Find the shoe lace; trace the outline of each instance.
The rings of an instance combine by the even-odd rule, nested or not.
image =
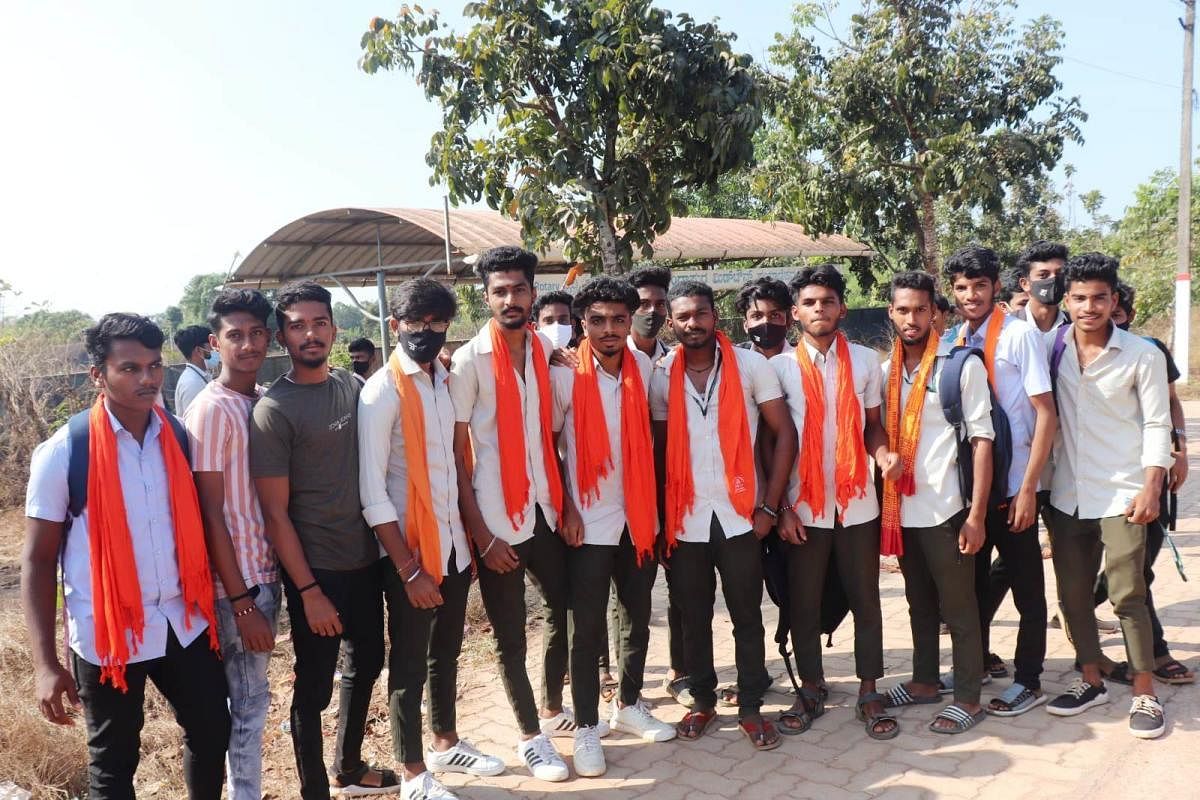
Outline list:
[[[459,751],[472,756],[481,757],[485,755],[479,750],[468,740],[460,738],[456,746]]]
[[[595,726],[588,726],[586,727],[581,727],[576,738],[576,750],[590,753],[600,750],[600,742],[598,730]]]
[[[1067,693],[1073,696],[1077,699],[1080,698],[1089,691],[1093,686],[1083,679],[1077,679],[1067,688]]]
[[[531,740],[531,748],[535,754],[539,756],[544,763],[552,763],[559,758],[556,750],[548,738],[543,735],[540,735]]]
[[[628,707],[633,715],[635,715],[640,723],[647,725],[652,724],[657,721],[652,715],[648,708],[645,704],[643,700],[639,699],[634,705]]]
[[[1131,713],[1142,713],[1151,715],[1156,717],[1162,715],[1161,707],[1155,698],[1149,695],[1138,695],[1133,698]]]

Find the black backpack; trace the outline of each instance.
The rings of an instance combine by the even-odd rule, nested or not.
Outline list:
[[[968,358],[975,356],[983,363],[983,353],[979,349],[966,346],[957,346],[952,349],[942,365],[939,383],[939,396],[947,422],[954,428],[958,447],[958,471],[961,490],[965,504],[970,504],[974,485],[973,453],[963,414],[961,387],[961,373]],[[1009,421],[989,381],[988,388],[991,404],[991,420],[995,436],[992,451],[993,478],[988,500],[988,509],[1000,509],[1008,503],[1007,487],[1009,470],[1012,463],[1012,439]]]

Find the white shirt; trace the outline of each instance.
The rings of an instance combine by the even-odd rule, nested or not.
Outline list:
[[[1065,514],[1094,519],[1123,515],[1128,505],[1144,486],[1144,469],[1150,467],[1172,467],[1171,428],[1165,358],[1155,346],[1140,337],[1113,327],[1109,340],[1099,356],[1081,372],[1073,328],[1067,330],[1057,378],[1057,397],[1060,423],[1053,450],[1055,467],[1051,487],[1051,504]]]
[[[539,398],[533,363],[533,349],[529,342],[532,336],[539,336],[547,366],[554,347],[544,335],[531,332],[526,333],[524,380],[515,367],[524,419],[526,470],[529,487],[523,522],[515,528],[506,511],[501,482],[501,468],[496,420],[496,385],[492,362],[492,346],[489,328],[486,324],[479,334],[454,352],[452,359],[452,378],[449,386],[457,421],[470,424],[475,466],[472,478],[478,504],[485,523],[491,533],[511,545],[531,539],[536,521],[535,502],[540,508],[550,528],[557,527],[557,516],[552,503],[543,454]]]
[[[1029,305],[1019,310],[1016,314],[1012,315],[1030,324],[1042,339],[1044,345],[1050,346],[1055,338],[1058,328],[1064,325],[1070,324],[1070,318],[1063,312],[1061,308],[1056,308],[1056,317],[1050,329],[1046,331],[1042,331],[1035,322],[1031,314]]]
[[[808,504],[799,502],[799,483],[798,460],[791,469],[785,503],[793,505],[803,525],[824,529],[835,528],[835,511],[843,526],[862,524],[879,516],[879,507],[874,482],[869,468],[864,496],[852,498],[845,509],[836,509],[835,475],[837,430],[839,425],[857,424],[860,430],[865,428],[865,409],[879,408],[881,404],[881,374],[878,357],[873,350],[854,343],[848,343],[856,397],[858,401],[858,415],[855,421],[839,419],[837,413],[837,388],[838,362],[836,342],[830,346],[828,354],[823,354],[804,339],[803,344],[824,382],[825,415],[823,457],[825,488],[825,504],[823,516],[816,518]],[[801,443],[806,422],[806,401],[800,368],[794,352],[779,354],[769,360],[778,377]]]
[[[669,354],[670,350],[662,341],[656,338],[653,353],[648,356],[650,360],[652,369],[657,366],[661,360]],[[645,355],[645,353],[639,349],[632,335],[627,337],[627,343],[630,348]]]
[[[566,367],[552,367],[551,380],[554,393],[554,430],[560,433],[559,444],[565,455],[566,486],[581,516],[584,527],[583,544],[615,546],[619,544],[626,525],[621,427],[622,399],[621,381],[604,370],[597,359],[593,358],[612,460],[612,465],[607,475],[600,479],[597,486],[598,494],[588,507],[583,504],[576,480],[578,470],[573,393],[576,371]],[[626,354],[631,352],[642,378],[643,386],[648,391],[652,371],[649,356],[631,347]],[[647,452],[644,457],[653,459],[653,452]]]
[[[752,350],[770,359],[782,355],[789,355],[794,354],[795,346],[785,339],[781,346],[781,352],[775,356],[766,356],[753,342],[749,340],[734,345],[739,348]]]
[[[182,417],[193,400],[204,388],[211,379],[210,374],[188,361],[184,367],[176,383],[174,401],[175,406],[174,411],[176,416]]]
[[[752,518],[742,516],[735,511],[729,496],[718,428],[718,389],[723,367],[718,346],[715,367],[710,371],[704,393],[698,392],[688,375],[683,381],[688,419],[689,445],[695,493],[694,509],[683,520],[683,531],[677,538],[682,541],[707,543],[710,539],[710,525],[714,512],[727,538],[747,533],[753,526]],[[733,347],[738,367],[751,442],[756,440],[759,420],[759,405],[782,397],[778,379],[765,357],[750,350]],[[651,379],[650,398],[652,419],[666,422],[668,415],[670,378],[669,371],[678,354],[673,350],[656,368]],[[762,494],[762,481],[756,481],[756,505]]]
[[[118,469],[145,618],[141,646],[135,645],[131,633],[126,633],[129,652],[128,664],[164,657],[170,629],[184,648],[190,644],[208,628],[203,617],[193,611],[189,622],[183,598],[177,561],[167,473],[160,442],[162,423],[153,411],[141,446],[110,411],[109,416],[117,444]],[[69,645],[80,658],[96,666],[101,663],[96,651],[88,512],[86,506],[80,516],[71,521],[61,556]],[[26,502],[25,516],[60,523],[69,517],[68,465],[71,447],[68,426],[63,426],[49,439],[39,445],[32,456]]]
[[[920,438],[915,456],[915,494],[901,498],[901,527],[933,527],[944,523],[967,505],[963,497],[958,474],[958,447],[955,430],[946,420],[939,394],[940,379],[945,359],[952,346],[942,340],[926,391],[921,423]],[[986,370],[980,358],[969,358],[964,364],[960,379],[963,414],[968,438],[994,439]],[[911,373],[905,368],[901,386],[901,417],[915,378],[915,370]],[[882,364],[883,412],[886,416],[886,387],[891,365],[890,359]]]
[[[408,504],[408,467],[401,415],[401,405],[390,367],[386,365],[367,380],[358,398],[359,490],[365,521],[372,527],[396,521],[404,534]],[[400,348],[396,352],[404,372],[412,378],[422,404],[425,426],[425,454],[433,509],[439,523],[439,541],[443,567],[448,572],[460,573],[469,566],[471,559],[458,505],[457,469],[453,451],[455,416],[448,385],[449,373],[436,358],[433,378]],[[449,563],[452,549],[455,557],[454,564]],[[387,555],[380,545],[380,556]]]
[[[1020,490],[1028,465],[1036,421],[1036,412],[1029,397],[1050,393],[1052,389],[1042,335],[1034,325],[1012,316],[1006,316],[995,348],[994,365],[996,385],[992,387],[999,404],[1009,421],[1012,444],[1012,459],[1007,479],[1007,496],[1012,499]],[[976,332],[967,331],[967,345],[984,350],[986,333],[990,315],[980,323]],[[993,313],[1003,313],[994,308]]]

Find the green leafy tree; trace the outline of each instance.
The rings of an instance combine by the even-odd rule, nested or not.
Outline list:
[[[15,319],[6,326],[11,334],[19,338],[32,337],[46,344],[64,344],[80,342],[85,329],[95,324],[95,320],[86,313],[76,310],[53,311],[45,307]]]
[[[827,53],[819,47],[813,34],[832,18],[828,6],[798,5],[795,32],[777,39],[771,59],[788,73],[770,83],[770,105],[790,137],[790,147],[781,148],[758,172],[756,185],[783,217],[797,220],[816,233],[846,232],[866,239],[880,251],[901,253],[910,264],[936,272],[940,256],[937,203],[1001,211],[1006,185],[1046,173],[1059,161],[1066,141],[1082,141],[1078,125],[1085,117],[1076,98],[1063,98],[1054,71],[1060,61],[1064,34],[1058,21],[1044,15],[1018,28],[1009,14],[1013,0],[864,0],[844,36],[825,30],[836,40]]]
[[[416,72],[418,82],[443,111],[443,126],[433,135],[426,159],[433,172],[430,183],[445,182],[452,202],[487,200],[488,205],[519,220],[528,245],[538,250],[563,241],[568,259],[600,265],[609,273],[627,270],[636,251],[649,256],[654,238],[669,228],[672,215],[684,212],[679,189],[713,184],[723,173],[746,164],[752,158],[752,136],[761,123],[759,97],[750,57],[731,50],[733,36],[712,25],[654,8],[648,0],[487,0],[467,4],[463,15],[475,21],[463,35],[449,32],[435,13],[404,5],[395,20],[373,19],[362,39],[361,68],[369,73],[394,69]]]
[[[226,279],[226,273],[195,274],[186,285],[178,306],[182,313],[182,325],[205,324],[214,299],[220,287]]]
[[[979,210],[960,205],[956,208],[946,201],[938,201],[938,236],[945,252],[950,253],[963,246],[977,242],[989,246],[999,254],[1004,265],[1011,267],[1022,250],[1032,242],[1041,239],[1063,242],[1067,237],[1064,222],[1058,208],[1062,198],[1055,189],[1048,176],[1021,177],[1008,186],[1001,208],[992,210]]]

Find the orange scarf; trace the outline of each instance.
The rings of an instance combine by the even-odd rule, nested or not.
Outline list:
[[[920,438],[922,417],[928,385],[936,359],[939,339],[930,333],[910,392],[901,417],[901,390],[904,368],[904,348],[898,336],[894,343],[886,391],[887,411],[885,421],[890,450],[899,454],[903,470],[898,481],[885,481],[881,525],[881,554],[886,555],[903,555],[900,508],[902,495],[912,495],[915,491],[915,456]]]
[[[621,427],[623,482],[626,516],[638,563],[653,555],[657,514],[653,457],[646,390],[632,350],[627,345],[621,363]],[[598,497],[600,480],[609,474],[613,463],[607,424],[601,399],[590,341],[586,338],[580,343],[572,396],[578,489],[581,502],[586,507]]]
[[[400,402],[400,416],[404,442],[407,471],[407,503],[405,525],[405,534],[409,550],[419,555],[422,569],[440,584],[443,577],[443,565],[440,547],[439,525],[433,506],[427,459],[425,418],[424,407],[417,387],[411,376],[405,372],[399,360],[398,351],[393,351],[388,363]]]
[[[720,384],[718,390],[718,430],[719,444],[725,467],[726,483],[730,501],[737,513],[748,519],[752,517],[757,497],[753,442],[750,436],[739,371],[734,349],[727,335],[718,330],[716,337],[721,363]],[[673,547],[678,533],[682,532],[684,519],[692,510],[695,499],[684,383],[686,366],[682,345],[677,345],[669,376],[666,508],[668,549]]]
[[[526,465],[524,416],[518,383],[507,344],[496,321],[492,319],[489,323],[492,349],[492,361],[496,391],[496,420],[501,472],[501,484],[507,513],[515,531],[524,523],[530,483]],[[552,504],[557,515],[562,516],[562,487],[553,440],[548,362],[538,335],[534,332],[528,339],[538,395],[544,471],[549,485]]]
[[[867,479],[867,466],[860,407],[854,385],[853,367],[848,342],[844,334],[839,331],[836,335],[837,372],[836,385],[836,435],[834,477],[837,507],[844,512],[851,499],[864,496]],[[802,340],[794,350],[799,365],[805,399],[805,417],[799,463],[800,501],[808,504],[814,519],[824,518],[826,501],[825,492],[824,438],[826,409],[824,379],[815,366]]]
[[[995,373],[995,353],[1000,335],[1005,321],[1005,315],[999,308],[994,307],[991,313],[984,337],[983,360],[987,371],[989,383],[995,391],[996,386]],[[961,346],[965,345],[969,325],[965,322],[960,325],[956,346]]]
[[[143,640],[144,623],[143,606],[133,547],[123,496],[116,437],[101,393],[91,410],[89,420],[89,464],[87,502],[96,651],[101,663],[101,684],[107,679],[115,689],[128,692],[125,670],[131,652],[126,635],[131,633],[134,654]],[[162,408],[153,408],[161,422],[159,441],[167,474],[176,556],[185,611],[185,627],[190,631],[193,612],[207,624],[210,649],[219,652],[214,606],[213,578],[209,566],[201,514],[191,469]]]

